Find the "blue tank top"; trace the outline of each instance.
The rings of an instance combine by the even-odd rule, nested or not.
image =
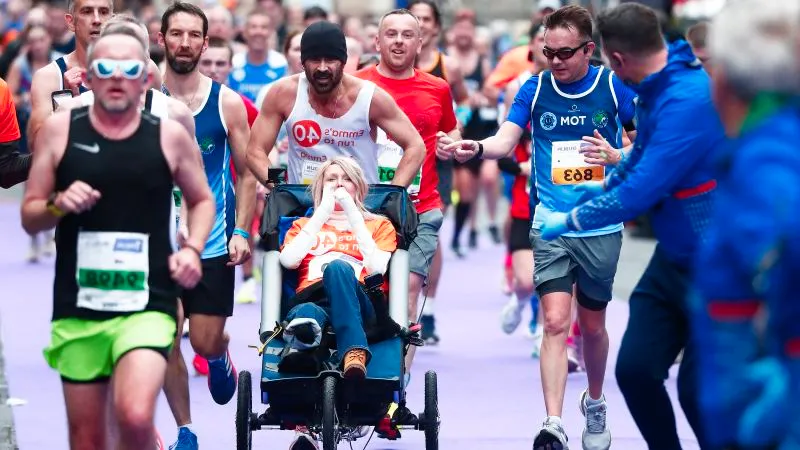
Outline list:
[[[246,54],[237,54],[233,59],[233,69],[228,78],[228,86],[235,91],[243,95],[252,101],[255,102],[261,89],[266,85],[284,76],[287,73],[288,63],[285,57],[279,53],[271,50],[268,54],[267,60],[264,64],[258,65],[251,64],[247,61]]]
[[[228,132],[222,111],[221,92],[222,88],[220,84],[212,80],[209,94],[200,109],[194,113],[196,132],[196,137],[202,156],[205,170],[210,188],[214,196],[216,205],[216,218],[202,255],[204,259],[212,258],[228,254],[227,244],[233,232],[235,225],[235,195],[230,166],[231,153],[228,144]]]
[[[610,169],[590,168],[582,166],[583,156],[577,152],[582,136],[592,136],[595,129],[616,148],[621,148],[622,127],[618,117],[617,99],[612,86],[611,70],[600,68],[594,81],[586,91],[574,95],[566,94],[557,87],[550,71],[542,72],[539,77],[539,84],[534,95],[531,114],[531,127],[534,145],[534,169],[531,175],[535,184],[539,202],[535,208],[533,228],[539,229],[551,212],[567,213],[582,202],[582,192],[576,191],[575,186],[586,181],[600,181]],[[596,230],[575,231],[564,234],[570,237],[580,237],[607,234],[621,230],[623,224],[615,224]]]
[[[60,81],[61,89],[66,89],[63,82],[63,76],[68,69],[67,68],[65,57],[59,57],[55,61],[61,73],[61,77]],[[79,87],[79,93],[84,93],[90,90],[82,84]]]

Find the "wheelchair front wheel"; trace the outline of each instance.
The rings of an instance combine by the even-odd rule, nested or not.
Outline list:
[[[437,374],[433,371],[429,371],[425,373],[424,399],[425,406],[423,415],[425,440],[425,450],[438,450],[438,438],[440,422],[438,403],[438,395]]]
[[[252,450],[252,395],[251,376],[248,371],[243,371],[239,373],[237,398],[236,425],[236,434],[237,450]]]
[[[328,376],[323,380],[322,417],[322,426],[323,450],[337,450],[339,427],[336,409],[336,385],[337,379],[332,376]]]

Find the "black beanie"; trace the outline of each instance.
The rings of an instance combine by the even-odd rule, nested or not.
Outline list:
[[[347,50],[345,37],[340,27],[337,25],[327,21],[320,21],[312,24],[303,31],[301,39],[301,63],[309,59],[324,58],[342,61],[344,64],[347,60]]]

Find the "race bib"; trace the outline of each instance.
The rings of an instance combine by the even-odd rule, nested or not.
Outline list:
[[[323,162],[314,161],[305,159],[302,163],[302,171],[301,175],[302,179],[302,184],[309,185],[311,184],[318,170],[321,166]]]
[[[349,255],[338,252],[328,252],[323,255],[317,256],[311,259],[309,263],[308,276],[309,281],[317,280],[322,278],[323,274],[329,263],[338,260],[346,262],[353,268],[356,278],[360,278],[361,273],[363,269],[363,262]]]
[[[384,130],[378,129],[376,140],[378,147],[378,179],[380,184],[389,184],[393,181],[397,168],[404,153],[403,149],[393,141],[389,139]],[[422,172],[421,167],[419,172],[412,181],[407,190],[410,195],[418,195],[420,191]]]
[[[76,278],[78,286],[77,307],[106,312],[131,312],[144,310],[149,302],[149,235],[140,233],[116,232],[80,232],[78,237],[77,254],[77,269]]]
[[[593,165],[587,164],[584,160],[584,156],[579,150],[584,146],[590,146],[589,142],[580,141],[563,141],[553,142],[552,147],[552,173],[551,175],[553,183],[557,185],[573,185],[593,181],[602,181],[604,178],[605,170],[604,166]]]

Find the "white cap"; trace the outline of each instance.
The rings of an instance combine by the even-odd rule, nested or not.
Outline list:
[[[561,0],[538,0],[537,11],[542,11],[540,10],[548,8],[556,10],[562,7],[562,3]]]

